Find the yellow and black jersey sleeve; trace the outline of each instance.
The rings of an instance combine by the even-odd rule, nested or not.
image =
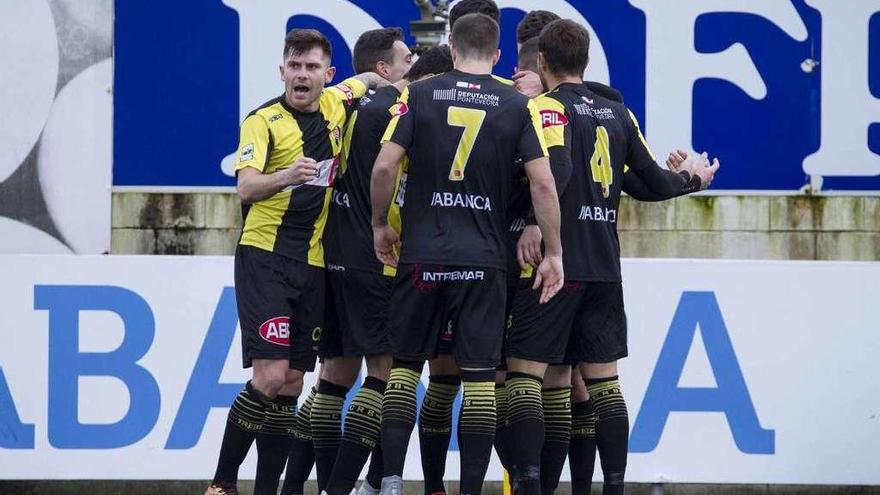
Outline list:
[[[268,124],[264,117],[255,113],[247,117],[242,124],[240,131],[240,138],[235,170],[238,171],[247,167],[252,167],[264,173],[270,155],[271,137]]]
[[[565,104],[550,96],[543,95],[533,100],[538,108],[544,137],[549,153],[551,168],[558,194],[562,195],[570,181],[572,169],[571,146],[571,130]]]
[[[568,124],[565,107],[561,102],[556,99],[546,95],[542,95],[534,100],[539,112],[543,131],[543,135],[548,149],[558,146],[566,146],[565,131]]]
[[[631,168],[637,170],[641,170],[656,165],[656,160],[641,130],[637,119],[633,113],[627,109],[631,124],[629,131],[629,150],[626,159],[626,165],[623,172],[627,172]]]
[[[402,232],[402,209],[404,202],[408,169],[408,158],[405,157],[399,167],[395,182],[395,188],[388,214],[388,221],[393,230],[399,234]],[[383,274],[387,276],[396,276],[396,268],[386,265],[383,268]],[[400,251],[395,247],[395,249],[399,257]]]
[[[502,77],[496,75],[492,75],[493,78],[499,82],[500,82],[508,86],[514,86],[515,84],[513,80]]]
[[[542,130],[541,115],[538,106],[534,100],[528,100],[527,105],[528,117],[523,126],[517,150],[517,158],[522,159],[524,163],[540,158],[548,156],[548,147]]]
[[[395,104],[389,110],[392,116],[392,118],[381,140],[383,144],[390,141],[395,143],[407,149],[411,147],[413,141],[415,125],[415,118],[410,97],[409,87],[406,87]]]
[[[351,105],[354,101],[364,96],[367,92],[367,88],[365,84],[356,78],[349,78],[336,85],[326,88],[322,94],[322,98],[328,98],[343,103]]]

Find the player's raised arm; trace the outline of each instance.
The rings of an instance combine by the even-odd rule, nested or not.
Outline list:
[[[686,173],[680,173],[660,167],[647,144],[634,115],[628,111],[630,118],[628,125],[629,131],[629,145],[626,160],[630,170],[624,175],[624,192],[631,195],[636,199],[646,201],[661,201],[707,188],[720,165],[716,159],[710,167],[707,160],[703,163],[699,163],[700,158],[694,155],[685,158],[689,161],[683,168]],[[700,171],[692,176],[688,170]],[[626,177],[633,174],[638,177],[632,178]]]
[[[352,77],[352,78],[357,80],[361,82],[368,88],[373,89],[383,87],[392,83],[382,77],[378,74],[374,72],[365,72]]]

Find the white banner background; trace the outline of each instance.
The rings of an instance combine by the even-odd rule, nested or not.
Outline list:
[[[168,451],[165,446],[224,287],[232,286],[232,259],[221,257],[148,257],[0,256],[0,339],[0,367],[15,405],[7,404],[0,386],[1,439],[7,446],[14,428],[9,418],[13,410],[24,424],[34,424],[34,448],[12,449],[0,447],[0,479],[208,479],[213,474],[227,409],[213,408],[194,448]],[[745,454],[738,449],[725,414],[718,412],[671,412],[654,451],[630,454],[627,479],[636,482],[670,481],[677,482],[847,484],[880,484],[880,383],[877,379],[880,343],[880,263],[754,262],[666,260],[625,260],[624,265],[625,290],[630,332],[630,357],[621,363],[621,377],[633,425],[641,412],[646,391],[684,292],[713,292],[761,428],[773,431],[773,454]],[[155,319],[155,338],[140,363],[156,380],[161,396],[158,421],[145,437],[126,447],[111,449],[69,449],[52,447],[49,441],[49,312],[35,304],[35,285],[118,286],[134,292],[147,302]],[[131,400],[121,379],[110,377],[80,377],[78,411],[52,411],[53,415],[77,414],[82,424],[114,423],[126,415]],[[79,315],[79,352],[111,352],[123,342],[124,320],[114,313],[89,311]],[[677,387],[717,387],[701,334],[697,331]],[[240,343],[237,331],[220,378],[221,383],[244,382],[249,375],[240,368]],[[421,478],[417,440],[414,434],[404,477]],[[450,452],[446,478],[458,478],[458,452]],[[242,468],[242,478],[253,477],[255,456],[253,452]],[[487,478],[501,479],[500,465],[494,458]],[[67,363],[52,363],[62,374]],[[314,375],[308,376],[305,390],[314,382]]]

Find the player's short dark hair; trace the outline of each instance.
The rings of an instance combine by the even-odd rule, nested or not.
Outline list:
[[[457,20],[466,15],[476,13],[487,15],[498,23],[500,22],[500,12],[498,7],[494,0],[462,0],[450,10],[449,17],[449,24],[450,30],[453,30]]]
[[[557,75],[571,75],[582,76],[588,64],[589,57],[590,37],[589,33],[585,27],[569,19],[560,19],[549,24],[544,28],[539,38],[539,49],[550,72]]]
[[[453,64],[450,49],[448,45],[440,45],[432,48],[420,56],[412,66],[405,77],[408,81],[413,82],[418,80],[427,75],[434,74],[442,74],[453,70]]]
[[[534,10],[527,13],[517,26],[516,34],[518,43],[522,44],[531,39],[536,38],[540,35],[543,28],[552,22],[560,19],[560,16],[552,12],[544,10]]]
[[[396,41],[403,41],[404,37],[403,30],[397,26],[366,31],[359,37],[354,46],[352,51],[353,67],[356,73],[375,71],[376,64],[381,61],[390,62],[393,57],[393,46]]]
[[[332,48],[330,42],[320,31],[313,29],[292,29],[287,34],[285,38],[284,53],[285,58],[292,54],[303,54],[317,47],[321,48],[327,58],[332,59]]]
[[[537,55],[539,51],[539,37],[534,37],[523,43],[519,50],[517,66],[518,70],[530,70],[536,72],[538,71]]]
[[[463,16],[457,21],[451,35],[451,40],[460,56],[464,58],[482,59],[494,57],[499,45],[499,35],[500,29],[498,23],[490,17],[483,14],[476,13]]]

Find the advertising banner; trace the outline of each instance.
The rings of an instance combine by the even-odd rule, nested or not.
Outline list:
[[[690,261],[686,260],[624,260],[624,273],[630,356],[621,362],[620,375],[629,410],[631,429],[627,479],[634,482],[767,483],[851,485],[880,484],[880,459],[875,454],[880,441],[880,382],[876,381],[880,312],[880,263]],[[249,375],[241,367],[240,342],[230,257],[144,257],[2,256],[0,264],[4,279],[0,292],[0,476],[5,479],[208,479],[214,471],[228,408]],[[421,478],[417,438],[413,434],[404,478]],[[448,479],[458,479],[459,457],[454,435],[446,471]],[[242,479],[254,476],[254,451],[242,468]],[[503,472],[494,456],[487,479],[500,480]],[[310,373],[303,389],[308,390],[316,379]]]
[[[661,158],[676,148],[704,150],[721,159],[723,170],[714,181],[712,189],[795,192],[811,182],[825,190],[880,191],[880,18],[877,0],[603,0],[497,0],[501,13],[501,59],[494,74],[510,78],[516,63],[516,26],[527,10],[544,9],[585,24],[593,34],[587,78],[617,87],[641,123],[654,152]],[[351,49],[361,32],[384,26],[400,26],[409,35],[409,23],[421,15],[412,0],[198,0],[192,1],[158,0],[147,2],[118,1],[116,7],[116,70],[114,186],[230,186],[239,123],[250,111],[284,91],[278,75],[285,31],[294,27],[318,28],[332,40],[338,82],[352,73]]]

